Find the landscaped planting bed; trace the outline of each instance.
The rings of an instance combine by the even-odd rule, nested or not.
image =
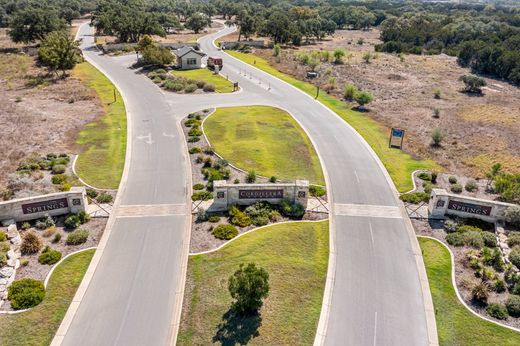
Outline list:
[[[202,122],[215,110],[205,110],[189,115],[183,122],[183,128],[188,144],[188,150],[190,154],[190,161],[192,166],[193,194],[194,208],[198,211],[193,220],[190,247],[192,253],[214,249],[237,235],[248,231],[254,228],[274,223],[292,220],[320,220],[329,217],[325,213],[306,212],[301,208],[287,203],[283,206],[272,205],[267,202],[261,201],[254,205],[247,207],[234,207],[225,212],[210,213],[205,210],[206,205],[200,207],[199,203],[213,200],[213,180],[226,180],[231,183],[265,183],[270,182],[275,183],[280,181],[275,177],[266,178],[258,175],[253,171],[246,172],[234,167],[224,158],[217,156],[214,149],[210,147],[206,138],[202,132]],[[311,186],[310,194],[326,199],[326,191],[324,187],[318,186]],[[294,156],[289,159],[299,161]],[[280,157],[274,160],[288,159]],[[265,160],[269,163],[272,158]]]
[[[147,76],[156,84],[163,89],[171,92],[188,94],[195,93],[202,93],[215,92],[220,93],[233,92],[233,83],[232,83],[221,76],[213,74],[212,72],[206,69],[186,70],[188,71],[166,69],[162,68],[147,72]]]

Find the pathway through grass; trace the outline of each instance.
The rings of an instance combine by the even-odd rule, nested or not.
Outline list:
[[[314,338],[320,313],[328,261],[328,221],[314,223],[302,222],[275,225],[247,234],[214,253],[189,257],[186,290],[178,340],[178,345],[207,345],[215,343],[226,345],[244,344],[257,345],[312,345]],[[269,271],[270,293],[262,308],[260,317],[238,318],[229,315],[229,310],[232,300],[228,291],[228,279],[241,263],[253,262]]]
[[[188,79],[198,80],[202,80],[206,82],[215,86],[215,92],[220,93],[228,93],[233,92],[233,83],[220,75],[213,72],[206,68],[199,68],[201,69],[185,70],[176,70],[171,73],[175,76],[180,76],[184,77]]]
[[[246,107],[238,107],[220,108],[204,122],[204,131],[211,144],[219,154],[238,167],[247,170],[255,170],[257,174],[269,177],[275,176],[279,179],[292,181],[296,179],[306,179],[312,183],[324,185],[324,179],[319,159],[309,139],[303,130],[293,118],[286,112],[280,109],[266,106],[248,106]]]
[[[434,305],[440,345],[470,345],[474,346],[505,345],[520,345],[520,334],[508,329],[486,321],[475,316],[470,312],[459,302],[452,284],[451,275],[452,264],[450,255],[447,249],[437,241],[425,238],[419,238],[419,243],[421,247],[428,277]]]
[[[411,177],[411,173],[415,170],[420,169],[439,169],[436,163],[430,160],[416,160],[409,155],[397,149],[392,149],[388,147],[388,129],[378,123],[374,120],[360,112],[354,111],[344,102],[324,92],[321,92],[318,100],[337,114],[348,123],[359,133],[363,136],[379,157],[385,166],[393,180],[398,190],[402,192],[407,191],[413,188]],[[306,93],[314,97],[316,93],[316,87],[312,84],[301,81],[279,71],[275,68],[269,65],[268,61],[260,57],[250,54],[233,51],[225,51],[230,55],[262,70],[292,85]]]
[[[96,250],[92,249],[71,256],[62,262],[54,271],[48,284],[45,297],[42,303],[27,312],[11,315],[0,314],[0,345],[4,346],[16,346],[49,345],[55,334],[89,265],[95,251]]]
[[[97,121],[87,124],[84,129],[80,132],[77,142],[82,149],[76,164],[76,170],[78,174],[85,182],[98,188],[117,189],[120,181],[124,166],[126,150],[127,129],[125,105],[121,96],[114,86],[102,73],[89,63],[85,62],[76,66],[72,74],[81,79],[84,83],[95,91],[101,101],[105,114]],[[116,94],[116,99],[114,103],[114,89]]]

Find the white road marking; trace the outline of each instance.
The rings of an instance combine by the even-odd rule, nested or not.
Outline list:
[[[186,215],[188,212],[186,204],[154,204],[152,205],[123,205],[118,208],[116,212],[116,217],[120,218],[123,217],[142,217],[163,216],[182,215]]]
[[[370,217],[393,218],[402,218],[401,212],[398,207],[391,206],[373,205],[351,204],[335,204],[334,209],[335,215],[342,216],[349,216]]]
[[[354,172],[358,185],[360,183],[360,179],[359,178],[356,170],[354,170]]]
[[[375,246],[374,238],[373,233],[373,229],[370,221],[369,223],[369,227],[371,239],[372,245]]]
[[[143,135],[137,136],[136,138],[140,140],[142,140],[146,139],[145,143],[149,144],[153,144],[152,137],[151,133],[147,133],[149,134],[145,136]]]
[[[167,134],[164,132],[163,131],[163,136],[166,137],[171,138],[175,138],[175,134]]]
[[[374,331],[373,345],[375,346],[376,345],[377,335],[377,310],[375,313]]]

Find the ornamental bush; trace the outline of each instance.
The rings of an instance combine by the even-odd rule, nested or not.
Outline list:
[[[85,243],[87,241],[89,233],[87,230],[81,229],[76,229],[76,230],[68,234],[66,241],[67,246],[68,245],[77,245]]]
[[[184,92],[187,93],[192,93],[198,89],[196,84],[187,84],[185,88],[184,87]]]
[[[113,196],[105,192],[102,192],[96,199],[98,203],[111,203],[113,200]]]
[[[0,242],[5,241],[7,239],[6,234],[5,232],[0,231]]]
[[[66,166],[62,164],[54,164],[52,168],[52,173],[55,174],[61,174],[65,173],[66,169]]]
[[[208,221],[212,223],[216,223],[220,221],[220,216],[216,215],[211,215],[210,217],[209,215]]]
[[[213,193],[209,191],[198,191],[193,193],[192,197],[191,197],[193,201],[197,201],[200,200],[205,201],[209,200],[213,198]]]
[[[79,218],[78,216],[74,214],[70,214],[65,220],[64,223],[65,227],[69,229],[75,229],[80,226],[81,223]]]
[[[212,84],[205,84],[203,88],[203,91],[206,92],[214,92],[215,90],[215,86]]]
[[[507,300],[505,304],[508,312],[510,316],[515,317],[520,317],[520,296],[518,295],[510,295]]]
[[[22,243],[20,249],[21,253],[25,255],[28,255],[38,253],[41,249],[43,244],[41,238],[35,233],[31,231],[29,231],[24,234],[22,238]]]
[[[292,204],[287,200],[283,200],[280,205],[281,210],[284,215],[293,218],[300,218],[304,216],[305,210],[303,206],[301,204],[297,203]]]
[[[246,227],[252,224],[252,218],[245,213],[239,210],[234,214],[234,215],[231,220],[231,223],[240,227]]]
[[[263,226],[268,224],[269,222],[269,218],[266,216],[258,216],[254,218],[253,219],[253,224],[256,226]]]
[[[464,244],[464,239],[462,235],[462,233],[456,232],[455,232],[447,235],[446,238],[447,243],[453,246],[463,246]]]
[[[205,184],[196,183],[198,184],[194,184],[193,186],[193,190],[203,190],[205,186],[203,185]]]
[[[516,247],[514,246],[520,245],[520,232],[512,232],[508,235],[507,242],[508,246],[511,248]]]
[[[25,309],[33,307],[37,305],[44,299],[45,295],[45,290],[43,282],[36,280],[28,278],[23,278],[25,279],[16,280],[9,286],[8,291],[8,299],[10,300],[12,308],[15,310]]]
[[[50,215],[46,215],[45,217],[39,220],[35,223],[35,227],[40,230],[44,230],[51,227],[55,226],[55,222],[54,221]]]
[[[53,184],[58,185],[63,183],[67,180],[67,176],[64,174],[57,174],[53,176],[52,176],[51,180]]]
[[[193,136],[189,137],[187,141],[190,143],[195,143],[200,141],[200,137],[196,136]]]
[[[198,147],[193,147],[189,149],[189,154],[196,154],[201,152],[201,149]]]
[[[43,251],[41,255],[38,258],[39,263],[47,265],[51,265],[56,263],[61,259],[62,255],[61,251],[54,250],[47,246]]]
[[[202,136],[202,130],[198,127],[192,127],[190,131],[188,132],[188,136]]]
[[[504,281],[500,278],[496,278],[493,283],[493,290],[498,293],[500,293],[505,292],[506,288],[506,285]]]
[[[415,204],[419,204],[421,202],[428,202],[430,196],[429,193],[423,192],[414,192],[410,193],[404,194],[400,196],[400,199],[404,202]]]
[[[505,218],[508,223],[515,225],[519,227],[520,227],[520,207],[519,205],[515,205],[507,208],[504,213]]]
[[[457,184],[452,184],[450,189],[451,189],[452,192],[457,193],[461,193],[463,189],[461,184],[455,183]]]
[[[518,247],[512,248],[514,249],[510,252],[509,257],[510,262],[518,268],[520,269],[520,247],[516,246]]]
[[[252,171],[248,172],[246,178],[246,182],[249,183],[253,183],[255,182],[257,177],[256,178],[256,173],[253,169]]]
[[[492,303],[485,309],[490,316],[500,320],[505,320],[508,316],[508,312],[504,304]]]
[[[6,265],[7,261],[7,258],[5,253],[1,252],[0,253],[0,268]]]
[[[474,180],[469,180],[465,185],[465,190],[469,192],[473,192],[478,191],[478,186],[476,181]]]
[[[456,184],[457,182],[457,178],[454,176],[450,176],[448,179],[449,183],[452,184]]]
[[[498,243],[494,233],[484,231],[481,233],[484,243],[484,245],[488,247],[493,247],[491,248],[498,246]]]
[[[212,233],[216,238],[224,240],[228,240],[233,238],[238,235],[238,231],[237,231],[236,227],[233,226],[228,224],[222,224],[224,225],[219,225],[213,229]]]
[[[309,188],[309,194],[312,196],[317,197],[321,197],[325,195],[326,193],[326,192],[325,188],[320,186],[314,185],[310,185]]]
[[[196,80],[195,83],[198,88],[203,88],[206,84],[207,83],[203,80]]]
[[[431,181],[432,179],[432,175],[430,173],[426,172],[421,172],[416,176],[420,179],[426,181]]]
[[[483,304],[487,304],[487,300],[489,296],[489,290],[488,285],[484,282],[480,282],[475,284],[471,291],[472,296],[473,300]]]

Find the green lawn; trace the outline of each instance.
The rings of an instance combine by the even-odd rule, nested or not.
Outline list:
[[[123,99],[115,87],[103,74],[90,64],[85,62],[77,66],[73,71],[73,75],[81,79],[84,83],[95,91],[102,103],[105,114],[97,121],[87,124],[84,129],[80,132],[77,142],[82,148],[76,164],[76,170],[79,176],[87,183],[99,188],[114,189],[118,188],[124,166],[125,160],[127,133],[126,113]],[[114,89],[118,100],[114,103]]]
[[[213,72],[206,68],[199,68],[201,69],[185,70],[184,71],[180,70],[172,71],[173,76],[180,76],[184,77],[188,79],[198,80],[202,80],[206,82],[215,86],[215,92],[220,93],[228,93],[233,92],[233,83],[220,75]]]
[[[245,170],[255,170],[257,174],[269,177],[273,176],[285,180],[306,179],[315,184],[325,185],[319,159],[308,137],[295,120],[286,112],[277,108],[265,106],[249,106],[247,107],[233,107],[217,109],[204,123],[204,131],[210,142],[217,152],[233,164]]]
[[[464,307],[459,301],[454,290],[451,279],[451,258],[447,249],[437,241],[426,238],[419,238],[419,242],[421,247],[428,277],[436,314],[436,318],[439,340],[440,345],[470,345],[474,346],[479,345],[485,346],[492,345],[520,345],[520,334],[508,329],[486,321],[475,316]]]
[[[68,258],[57,267],[53,273],[46,290],[46,295],[42,303],[27,312],[11,315],[0,314],[0,345],[16,346],[49,345],[53,338],[86,271],[93,256],[95,250],[91,249],[74,255]]]
[[[347,122],[359,133],[363,136],[379,157],[385,166],[393,180],[398,190],[402,192],[407,191],[413,188],[411,177],[411,173],[415,170],[420,169],[440,169],[435,162],[428,160],[417,160],[398,149],[392,149],[388,147],[389,130],[362,113],[352,110],[349,105],[334,97],[323,92],[321,92],[318,100],[336,113]],[[270,65],[266,60],[254,55],[233,51],[227,51],[225,52],[276,77],[283,80],[314,97],[316,93],[316,87],[312,84],[301,81],[279,71]]]
[[[328,221],[316,223],[306,223],[302,222],[275,225],[247,234],[214,253],[189,257],[186,290],[178,340],[178,345],[206,345],[214,343],[225,345],[245,344],[258,345],[312,345],[320,314],[328,262]],[[232,301],[227,288],[229,276],[243,263],[254,262],[268,271],[269,275],[270,292],[260,312],[260,317],[239,318],[227,315]]]

